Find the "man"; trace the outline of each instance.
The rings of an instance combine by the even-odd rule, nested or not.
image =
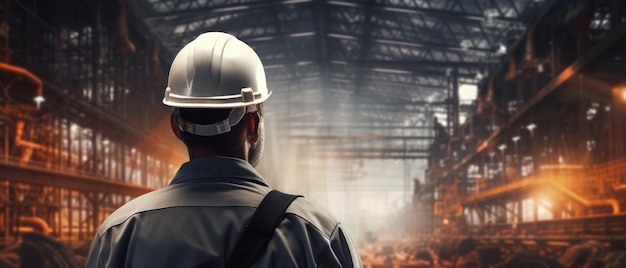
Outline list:
[[[229,34],[213,32],[202,34],[183,48],[173,61],[163,103],[174,108],[171,118],[172,131],[187,145],[190,160],[181,167],[169,186],[141,196],[124,205],[109,216],[94,237],[87,262],[87,267],[224,267],[261,200],[271,189],[253,167],[259,163],[263,151],[264,131],[262,103],[269,97],[262,64],[257,54],[247,45]],[[300,197],[293,201],[260,253],[254,258],[253,267],[362,267],[361,262],[353,244],[339,223],[325,210]]]

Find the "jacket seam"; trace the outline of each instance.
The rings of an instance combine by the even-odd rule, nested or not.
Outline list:
[[[98,261],[99,267],[106,267],[103,261],[103,258],[101,257],[102,247],[101,243],[101,239],[99,237],[98,242],[99,246],[100,244],[100,248],[97,250],[101,251],[98,253]]]
[[[123,220],[118,223],[108,226],[106,230],[100,234],[97,235],[98,239],[101,240],[101,238],[109,232],[113,228],[123,224],[128,221],[128,220],[134,216],[139,214],[151,212],[156,211],[173,208],[187,207],[191,208],[192,207],[215,207],[213,208],[220,207],[240,207],[256,208],[253,206],[244,205],[238,206],[205,206],[207,205],[197,206],[186,205],[182,206],[171,206],[167,207],[144,210],[130,214]]]
[[[314,224],[310,221],[298,214],[290,212],[286,212],[286,214],[288,214],[296,216],[315,228],[315,229],[327,239],[330,240],[330,238],[336,229],[339,224],[339,223],[337,220],[335,223],[335,227],[334,225],[333,230],[327,237],[326,235],[318,226]]]
[[[335,226],[332,231],[330,236],[328,237],[328,241],[327,248],[330,249],[330,252],[334,252],[333,251],[330,239],[337,229],[338,229],[339,224],[338,221],[335,225]],[[316,268],[319,267],[319,259],[322,255],[327,254],[326,251],[322,251],[320,255],[319,253],[314,259],[315,259]]]

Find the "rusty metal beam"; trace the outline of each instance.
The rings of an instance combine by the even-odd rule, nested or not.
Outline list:
[[[491,189],[481,193],[466,197],[463,201],[463,205],[467,205],[474,204],[499,197],[508,194],[512,192],[525,190],[531,188],[544,188],[549,187],[561,193],[575,201],[587,207],[608,206],[612,207],[613,211],[613,214],[619,214],[621,210],[618,201],[614,199],[589,200],[555,181],[550,179],[538,178],[529,178],[509,183],[505,185]]]
[[[105,178],[84,174],[74,174],[58,170],[52,170],[48,168],[22,164],[4,160],[0,160],[0,179],[13,181],[17,182],[57,187],[87,192],[106,193],[112,193],[133,196],[137,196],[154,190],[154,188],[147,187],[114,180],[110,178]]]

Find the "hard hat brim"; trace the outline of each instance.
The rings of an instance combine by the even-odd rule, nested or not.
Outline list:
[[[260,92],[252,94],[254,97],[249,101],[244,101],[245,98],[240,94],[224,96],[208,97],[193,97],[175,94],[170,92],[169,90],[166,90],[165,96],[162,101],[167,106],[182,108],[238,108],[261,103],[267,100],[273,92],[269,92],[265,95]]]

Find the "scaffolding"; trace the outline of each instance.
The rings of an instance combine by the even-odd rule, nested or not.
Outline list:
[[[161,59],[169,60],[171,55],[156,48],[155,41],[140,20],[127,13],[121,1],[93,1],[66,0],[62,1],[4,1],[0,25],[0,106],[0,237],[13,240],[34,228],[47,229],[53,237],[70,240],[89,240],[106,216],[133,197],[166,185],[184,158],[167,140],[167,125],[160,123],[166,120],[168,111],[161,107],[159,98],[166,70],[159,63]],[[34,219],[45,224],[27,224]]]
[[[421,201],[432,206],[431,222],[432,230],[447,230],[459,234],[482,236],[524,236],[530,234],[545,236],[583,234],[604,235],[606,239],[616,235],[624,235],[624,230],[595,228],[602,218],[622,222],[625,200],[623,194],[626,168],[625,125],[622,119],[626,114],[626,102],[624,98],[624,44],[626,40],[626,26],[623,22],[626,12],[622,9],[610,8],[619,1],[607,1],[584,9],[572,8],[570,1],[555,1],[528,25],[526,32],[510,46],[509,53],[501,65],[480,82],[478,101],[473,114],[468,120],[453,131],[442,129],[432,145],[427,174],[428,181]]]

